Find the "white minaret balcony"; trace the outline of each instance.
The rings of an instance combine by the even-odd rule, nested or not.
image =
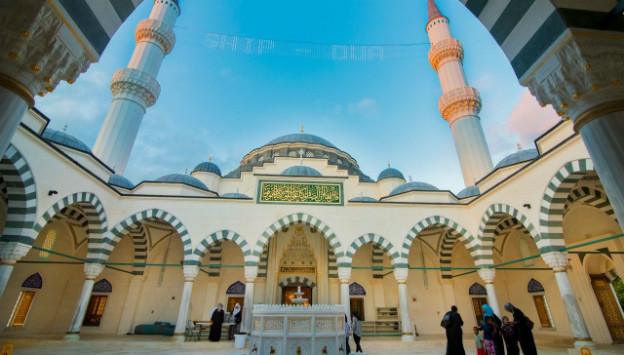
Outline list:
[[[443,118],[452,124],[458,119],[465,116],[477,116],[481,109],[481,98],[477,89],[467,86],[455,89],[445,93],[442,96],[439,100],[439,109]]]
[[[462,62],[464,55],[464,51],[461,42],[453,38],[448,38],[450,39],[445,39],[433,44],[431,48],[428,53],[428,58],[431,65],[433,69],[437,71],[442,65],[449,60],[456,60]]]
[[[131,68],[124,68],[116,71],[111,82],[111,91],[116,99],[124,97],[136,101],[144,108],[151,106],[156,102],[160,93],[160,85],[154,77],[140,70]]]
[[[158,45],[165,55],[169,54],[175,45],[175,35],[172,27],[165,23],[156,19],[147,18],[139,22],[135,32],[135,38],[137,43],[149,41]]]

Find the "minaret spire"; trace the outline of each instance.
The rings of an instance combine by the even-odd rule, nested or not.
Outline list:
[[[443,16],[433,0],[428,0],[428,22],[426,26],[426,31],[431,43],[431,48],[428,54],[428,58],[431,65],[438,74],[443,94],[438,103],[441,114],[450,124],[465,184],[467,187],[473,185],[493,169],[493,165],[478,114],[481,109],[481,99],[478,91],[469,85],[464,74],[462,63],[464,56],[464,50],[461,42],[452,37],[449,25],[449,19]]]

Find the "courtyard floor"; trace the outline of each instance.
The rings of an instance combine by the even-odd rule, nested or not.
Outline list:
[[[0,339],[0,346],[10,343],[14,345],[13,355],[39,355],[43,354],[58,355],[86,354],[101,355],[143,354],[156,355],[160,354],[175,355],[214,355],[247,354],[247,349],[235,350],[232,341],[224,341],[217,343],[211,343],[206,341],[179,343],[174,343],[168,338],[156,336],[135,336],[101,337],[83,335],[80,341],[69,342],[49,337]],[[364,338],[361,343],[363,349],[372,355],[389,355],[388,351],[392,349],[392,355],[423,354],[445,354],[445,337],[438,335],[422,335],[414,342],[402,342],[397,338]],[[581,354],[578,350],[572,349],[571,341],[559,338],[536,338],[538,353],[544,355]],[[623,344],[619,345],[601,346],[591,351],[593,355],[623,354]],[[467,355],[476,354],[472,337],[467,335],[464,340],[465,348]],[[355,346],[352,340],[350,346]]]

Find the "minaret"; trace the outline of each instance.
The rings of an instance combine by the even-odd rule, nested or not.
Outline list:
[[[463,70],[462,63],[464,54],[461,42],[453,38],[450,31],[448,18],[444,17],[433,0],[428,0],[428,22],[426,28],[431,44],[431,48],[428,54],[428,58],[433,68],[437,71],[441,85],[443,94],[439,101],[439,109],[444,119],[449,122],[452,132],[463,175],[465,186],[471,186],[494,169],[478,114],[481,109],[481,99],[478,91],[474,88],[469,86]]]
[[[155,0],[153,9],[148,19],[142,20],[138,25],[135,32],[136,46],[127,68],[117,70],[113,76],[111,83],[111,90],[114,96],[106,117],[93,149],[93,153],[110,167],[115,167],[117,175],[123,175],[143,117],[147,108],[155,104],[160,92],[160,86],[156,79],[159,69],[164,58],[172,49],[175,43],[175,37],[173,27],[180,12],[178,0]]]

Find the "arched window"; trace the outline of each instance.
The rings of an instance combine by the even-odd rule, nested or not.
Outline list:
[[[22,284],[22,290],[14,307],[8,326],[11,327],[23,327],[25,323],[36,292],[35,290],[42,288],[42,278],[39,273],[35,273],[26,278]]]
[[[547,302],[544,292],[544,288],[540,282],[532,278],[528,283],[527,288],[528,291],[532,296],[541,325],[542,328],[553,328],[553,322]]]
[[[105,306],[107,301],[108,295],[104,295],[103,293],[112,293],[112,285],[107,279],[102,279],[95,283],[92,290],[95,294],[91,296],[87,309],[83,322],[83,326],[99,326],[103,315]]]
[[[352,295],[358,296],[362,296],[366,295],[366,291],[365,290],[361,285],[356,282],[353,282],[349,287],[349,294]]]
[[[244,295],[245,293],[246,285],[239,281],[236,281],[228,287],[227,291],[226,289],[226,294],[240,295]]]
[[[52,228],[47,233],[42,246],[42,249],[49,250],[53,250],[53,248],[57,238],[57,233],[56,229]],[[48,251],[41,250],[38,255],[38,259],[45,260],[49,260],[50,254]]]
[[[482,305],[487,304],[487,292],[484,286],[476,282],[469,287],[469,293],[473,306],[477,324],[481,327],[483,320],[483,316],[484,312],[482,306]]]

